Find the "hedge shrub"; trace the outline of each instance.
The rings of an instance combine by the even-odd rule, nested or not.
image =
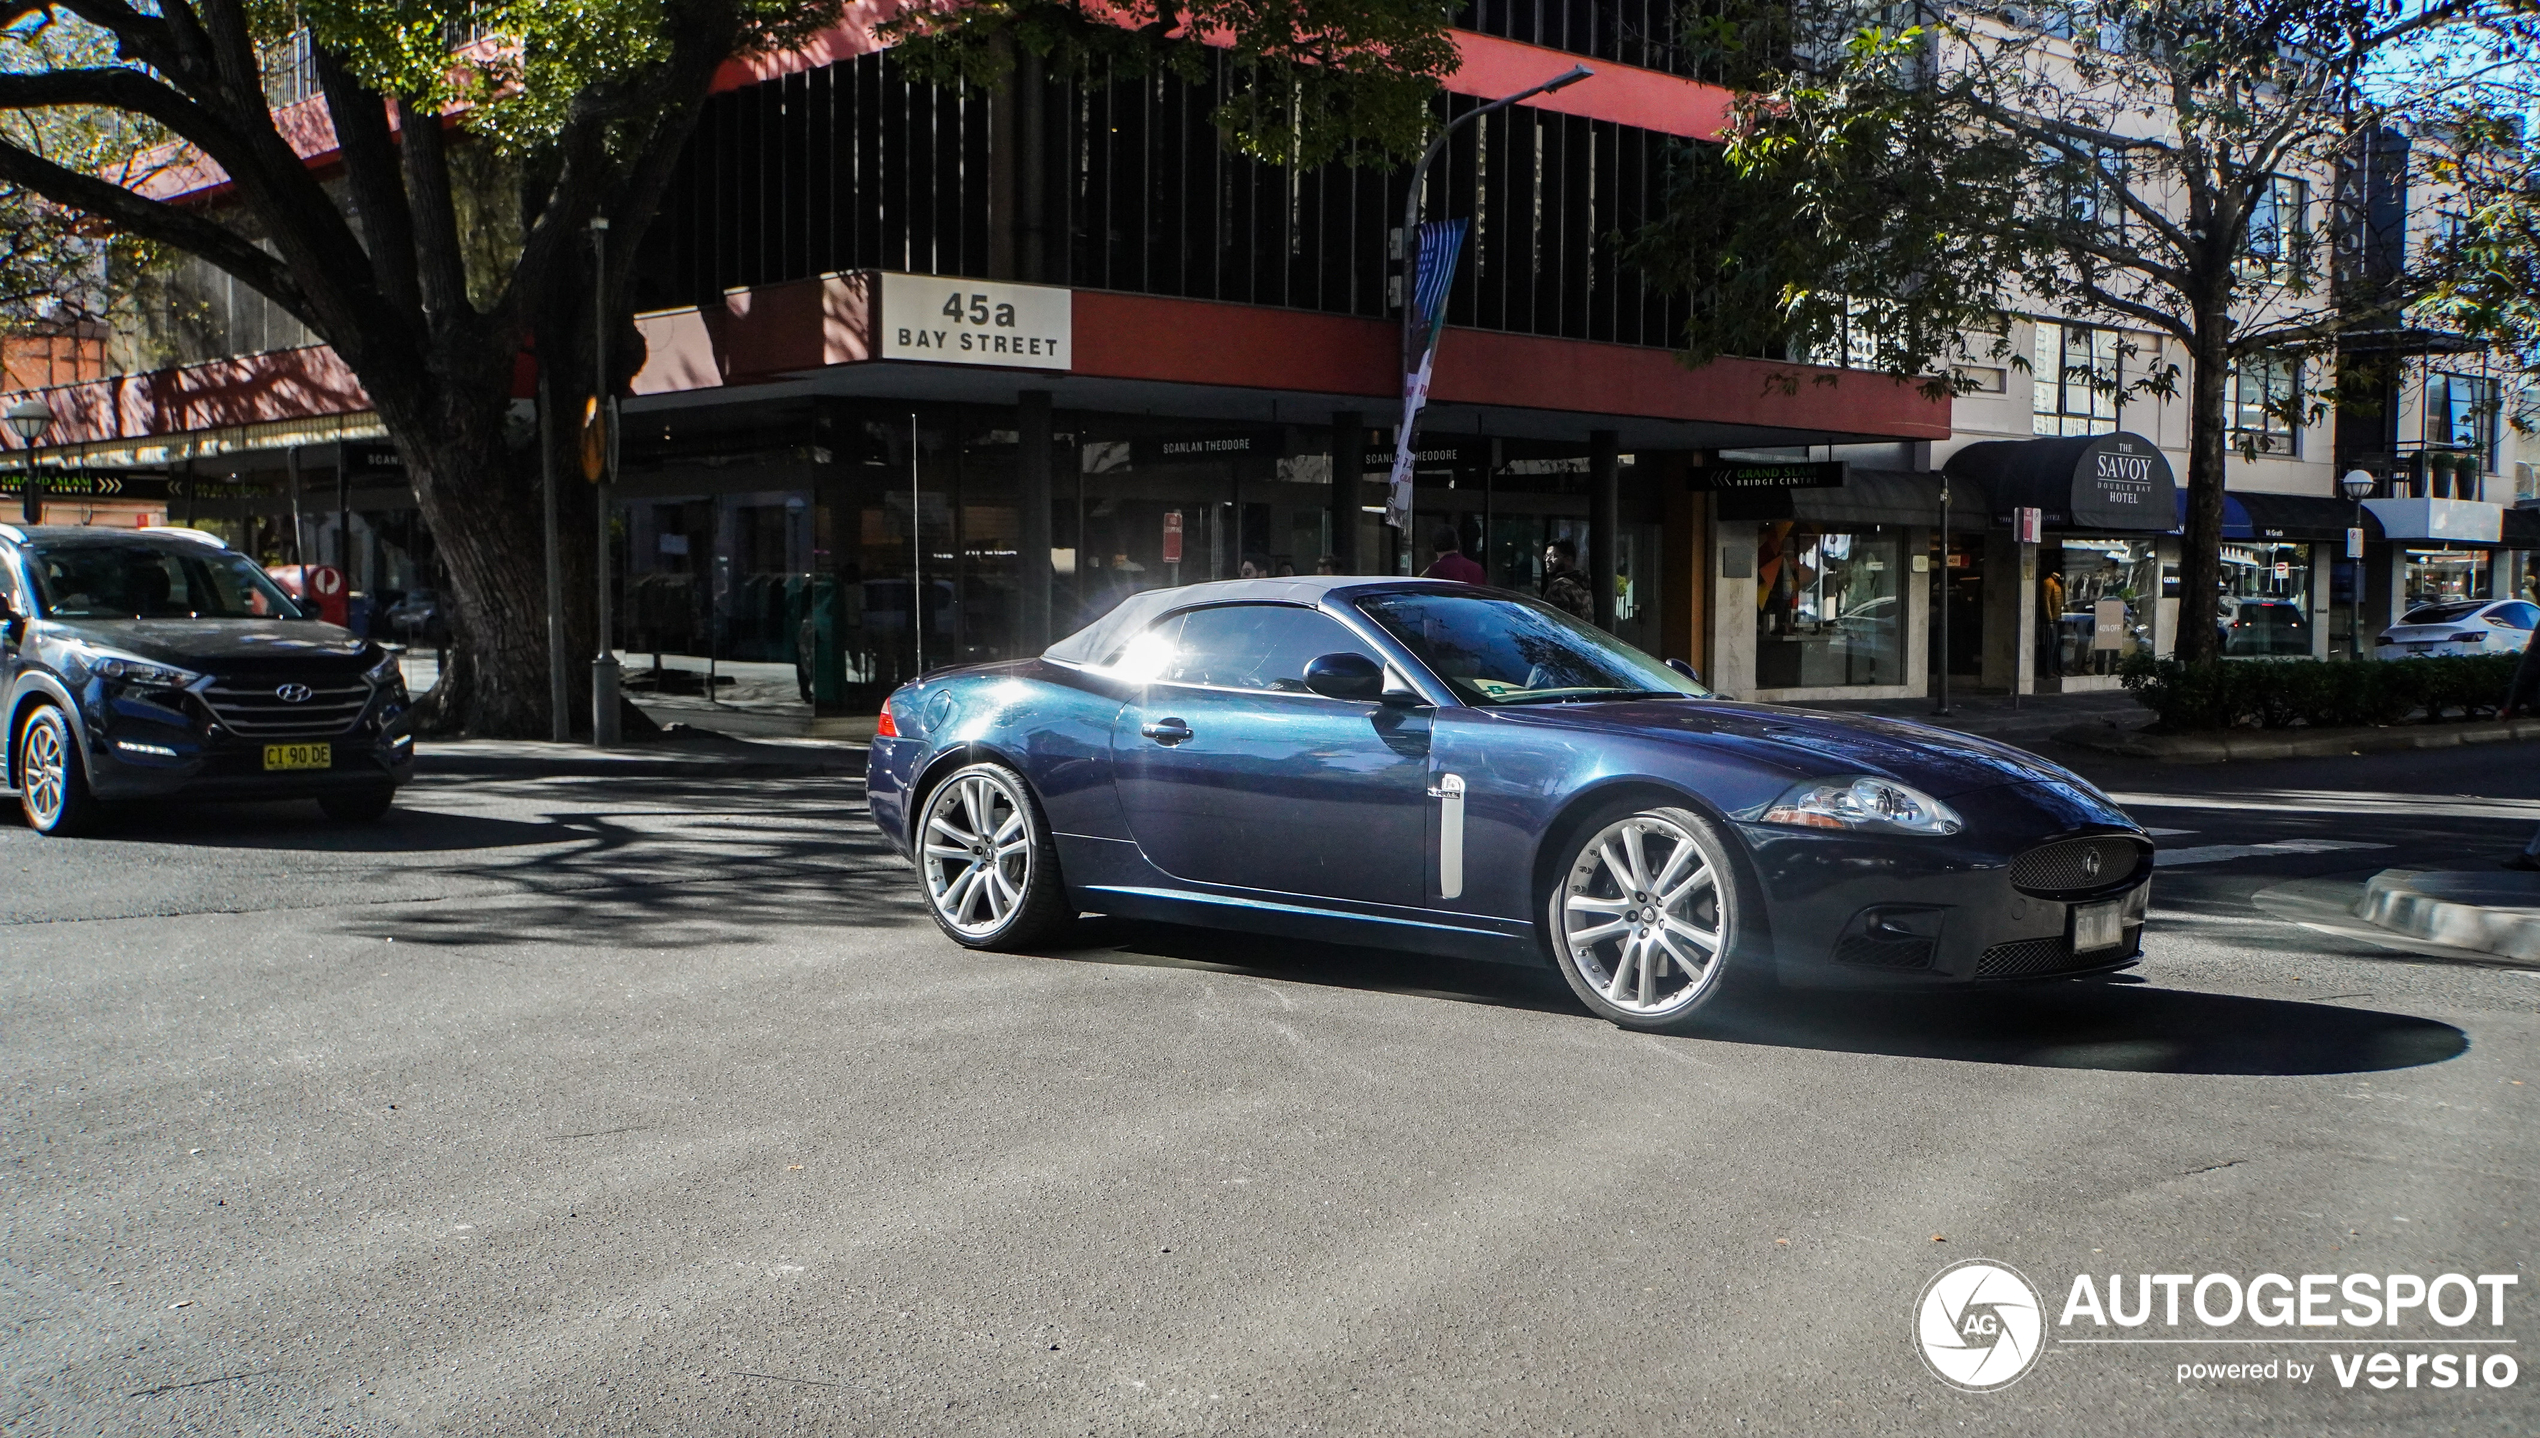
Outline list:
[[[2428,722],[2501,710],[2518,654],[2355,662],[2304,660],[2223,661],[2191,666],[2174,659],[2136,654],[2123,661],[2119,669],[2125,688],[2156,715],[2161,727],[2174,731],[2212,730],[2251,725],[2275,730],[2294,726],[2335,727],[2396,723],[2421,713]]]

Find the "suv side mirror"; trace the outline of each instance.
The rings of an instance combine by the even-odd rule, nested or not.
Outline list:
[[[1317,657],[1306,666],[1303,678],[1307,690],[1323,697],[1352,701],[1375,701],[1382,697],[1385,675],[1384,666],[1362,654],[1351,652],[1334,652]]]
[[[1687,661],[1679,658],[1670,658],[1664,661],[1668,667],[1699,685],[1704,682],[1699,671]]]

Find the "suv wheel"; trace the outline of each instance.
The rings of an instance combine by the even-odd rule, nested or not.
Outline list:
[[[385,815],[393,805],[395,792],[391,786],[372,790],[360,790],[320,796],[318,803],[327,817],[338,822],[359,823],[375,821]]]
[[[20,731],[18,745],[21,804],[29,826],[41,834],[59,836],[81,833],[93,825],[99,809],[88,788],[81,751],[63,710],[48,704],[31,710]]]

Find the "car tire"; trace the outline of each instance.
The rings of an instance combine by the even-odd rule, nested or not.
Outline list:
[[[1600,811],[1579,827],[1563,852],[1545,905],[1546,935],[1554,964],[1582,1004],[1599,1017],[1636,1032],[1688,1032],[1700,1011],[1728,988],[1751,918],[1728,838],[1709,819],[1682,807],[1635,804]]]
[[[318,800],[319,806],[330,820],[343,823],[364,823],[376,821],[388,813],[394,804],[395,792],[393,786],[323,795]]]
[[[21,806],[29,827],[46,836],[72,836],[92,831],[101,809],[89,790],[82,753],[67,714],[55,705],[44,704],[32,709],[22,724],[17,745]]]
[[[929,790],[914,828],[912,851],[921,877],[921,894],[940,929],[956,943],[978,950],[1008,951],[1032,947],[1073,917],[1047,822],[1028,784],[1013,770],[998,763],[978,763],[956,771]]]

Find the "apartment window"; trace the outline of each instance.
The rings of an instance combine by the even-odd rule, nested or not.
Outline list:
[[[2281,268],[2301,269],[2308,243],[2307,216],[2307,185],[2298,179],[2274,175],[2253,194],[2247,236],[2247,253],[2253,268],[2271,273]]]
[[[2423,441],[2429,447],[2465,450],[2478,458],[2483,469],[2492,465],[2496,436],[2496,420],[2499,409],[2496,382],[2488,377],[2437,372],[2428,376],[2425,393]]]
[[[2234,437],[2266,454],[2298,455],[2300,427],[2297,421],[2300,390],[2299,360],[2282,354],[2245,357],[2234,370],[2232,392]]]
[[[2113,433],[2117,428],[2116,393],[2119,381],[2119,333],[2110,329],[2043,320],[2037,324],[2033,365],[2033,433],[2044,436],[2069,436]]]

